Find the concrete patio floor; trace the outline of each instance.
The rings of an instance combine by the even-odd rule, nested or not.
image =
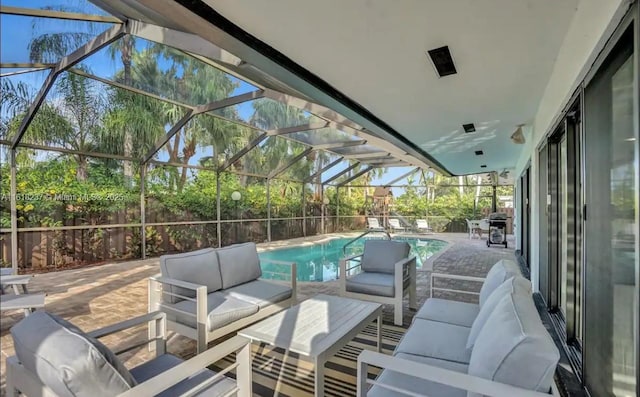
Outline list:
[[[92,330],[137,316],[147,312],[147,278],[160,272],[158,258],[131,261],[37,275],[29,285],[30,292],[46,292],[46,310],[62,317],[86,331]],[[510,248],[506,249],[500,246],[486,247],[486,240],[471,239],[465,234],[436,234],[425,237],[441,239],[449,242],[450,246],[431,261],[435,272],[483,277],[492,265],[500,259],[514,259],[512,235],[509,240]],[[15,353],[9,329],[24,317],[21,312],[3,312],[0,321],[0,395],[5,395],[5,359]],[[338,295],[338,281],[325,282],[302,282],[298,284],[298,296],[301,301],[319,293]],[[109,347],[127,346],[146,338],[146,327],[140,327],[101,340]],[[168,352],[187,358],[195,354],[195,342],[175,334],[168,342]],[[144,347],[121,355],[127,367],[134,367],[149,359],[151,355]],[[419,271],[417,282],[419,305],[429,296],[430,271]],[[328,236],[318,236],[309,238],[275,242],[259,246],[266,249],[298,244],[303,241],[319,240]],[[474,300],[473,296],[448,293],[447,298],[459,300]],[[392,322],[392,307],[384,307],[385,322]],[[405,309],[404,325],[409,326],[414,312]],[[478,289],[478,285],[471,285],[467,288]],[[445,294],[434,294],[441,297]]]

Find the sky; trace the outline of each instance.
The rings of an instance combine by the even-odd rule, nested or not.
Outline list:
[[[94,36],[110,28],[113,24],[107,23],[72,21],[1,14],[0,19],[0,59],[2,63],[29,63],[29,44],[33,38],[42,34],[58,32],[82,32]],[[57,10],[99,15],[109,15],[89,2],[81,0],[30,0],[26,2],[22,0],[0,0],[1,4],[7,6],[38,8],[52,8]],[[104,78],[112,78],[117,70],[121,69],[121,62],[118,55],[113,60],[107,49],[103,49],[84,60],[81,65],[88,68],[92,74]],[[34,93],[38,91],[49,71],[39,71],[10,77],[14,84],[21,81],[31,87]],[[411,168],[397,167],[391,167],[383,177],[374,180],[372,184],[380,184],[388,182],[407,172]],[[252,102],[246,102],[236,106],[237,113],[243,121],[248,121],[253,112]],[[230,76],[239,86],[233,91],[232,96],[238,95],[256,90],[257,88],[237,78]],[[199,159],[203,156],[208,156],[212,154],[211,148],[200,148],[197,154],[191,159],[190,164],[197,164]],[[346,168],[346,164],[340,164],[324,174],[322,179],[326,180],[336,173]],[[140,50],[145,48],[150,43],[142,39],[136,38],[136,47]],[[158,63],[161,69],[165,69],[170,66],[168,61],[160,59]],[[163,151],[157,158],[161,161],[167,161],[167,153]],[[1,69],[2,74],[17,70],[15,69]],[[4,117],[6,110],[1,110]]]

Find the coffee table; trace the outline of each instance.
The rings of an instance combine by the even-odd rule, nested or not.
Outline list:
[[[375,303],[321,294],[300,303],[238,332],[238,334],[255,342],[265,343],[313,359],[315,366],[315,396],[324,396],[324,368],[326,361],[343,347],[371,322],[377,319],[377,350],[381,352],[382,305]]]

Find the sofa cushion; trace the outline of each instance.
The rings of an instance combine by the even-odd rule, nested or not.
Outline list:
[[[364,272],[375,272],[393,274],[395,264],[401,260],[409,256],[410,246],[407,242],[384,240],[366,240],[365,243],[361,267]]]
[[[292,297],[292,288],[289,286],[263,280],[255,280],[247,283],[241,284],[231,288],[219,292],[223,295],[251,303],[261,308],[274,304]]]
[[[435,298],[428,298],[413,318],[418,318],[446,323],[468,327],[471,327],[480,310],[479,305],[471,303]]]
[[[184,361],[178,357],[168,354],[163,354],[132,369],[131,373],[139,384],[158,375],[176,366]],[[170,397],[184,395],[192,388],[202,383],[216,375],[216,373],[207,369],[204,369],[194,374],[183,380],[154,397]],[[229,395],[235,387],[235,382],[226,377],[222,377],[209,386],[206,390],[202,391],[197,394],[198,397],[220,397]]]
[[[378,376],[377,381],[413,392],[423,396],[466,397],[466,391],[430,381],[424,380],[400,373],[387,370],[385,370]],[[462,373],[467,373],[467,365],[463,364],[426,357],[402,353],[397,353],[395,357],[418,362]],[[408,395],[389,390],[375,385],[367,394],[367,397],[405,397]]]
[[[249,242],[247,243],[237,244],[218,249],[217,251],[222,279],[222,288],[227,289],[237,285],[249,282],[261,277],[262,273],[255,243]]]
[[[115,355],[107,347],[72,324],[52,314],[42,311],[38,311],[26,317],[13,327],[11,331],[17,358],[27,370],[34,374],[40,381],[60,397],[86,396],[91,397],[107,397],[117,395],[136,385],[135,379]]]
[[[471,350],[466,348],[466,344],[470,329],[471,328],[434,321],[419,319],[415,319],[407,332],[402,339],[400,343],[396,348],[394,353],[406,353],[465,364],[469,363],[471,355]]]
[[[212,331],[238,320],[256,313],[259,311],[259,306],[246,301],[227,296],[225,296],[223,292],[219,291],[207,295],[207,330]],[[196,304],[194,301],[185,300],[169,306],[196,315]],[[196,318],[193,316],[176,314],[176,321],[194,328],[196,327]]]
[[[395,295],[394,275],[385,273],[373,272],[365,272],[349,277],[346,281],[346,290],[350,292],[359,293],[370,295],[389,297],[394,297]],[[403,288],[407,287],[410,280],[405,280],[405,284]]]
[[[505,295],[496,306],[477,337],[471,356],[469,367],[469,374],[491,380],[527,389],[543,392],[548,392],[551,386],[555,369],[559,359],[559,352],[550,336],[541,321],[531,296],[514,293]],[[478,397],[475,393],[469,393],[469,397]]]
[[[518,276],[522,276],[522,275],[518,266],[514,261],[503,259],[494,264],[488,273],[480,291],[479,302],[480,307],[482,307],[484,303],[494,290],[511,277]]]
[[[488,318],[503,297],[508,294],[516,293],[531,297],[531,284],[529,280],[519,276],[515,276],[507,280],[492,292],[480,310],[478,315],[472,325],[467,343],[467,348],[472,348],[482,328],[485,324]]]
[[[162,275],[166,277],[188,282],[207,287],[207,292],[210,293],[222,288],[222,282],[218,260],[215,250],[212,248],[208,248],[189,252],[170,255],[164,255],[160,257],[160,266]],[[165,286],[171,293],[178,294],[189,297],[196,297],[196,292],[192,290],[173,286]],[[180,301],[178,297],[163,295],[163,299],[172,303]]]

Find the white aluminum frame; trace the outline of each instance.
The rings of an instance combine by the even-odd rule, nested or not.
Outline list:
[[[366,350],[358,355],[357,366],[357,397],[367,397],[368,385],[375,385],[390,391],[416,397],[429,397],[425,394],[418,394],[408,390],[379,382],[368,378],[368,365],[400,373],[430,382],[437,383],[464,390],[481,395],[495,397],[547,397],[551,396],[559,397],[560,395],[555,383],[552,383],[551,394],[529,390],[471,375],[397,357]]]
[[[384,304],[390,304],[394,306],[394,325],[403,326],[403,300],[404,296],[409,295],[409,305],[410,309],[417,310],[416,291],[416,256],[403,259],[394,264],[394,281],[395,297],[390,297],[366,294],[347,291],[347,275],[352,273],[353,270],[361,267],[361,261],[352,267],[347,267],[347,263],[353,261],[357,258],[361,258],[363,254],[351,256],[340,259],[340,271],[339,275],[340,281],[340,296],[374,302]],[[409,285],[404,289],[404,282],[409,278]]]
[[[236,361],[213,377],[192,388],[188,393],[192,393],[203,390],[209,384],[225,376],[228,371],[236,369],[236,387],[233,392],[240,397],[252,397],[251,345],[249,340],[240,336],[236,336],[142,383],[119,395],[118,397],[131,397],[156,395],[212,364],[231,354],[236,352]],[[97,339],[147,323],[152,337],[148,339],[113,353],[120,354],[150,343],[154,344],[156,357],[166,353],[166,314],[159,312],[153,312],[87,333]],[[6,387],[7,397],[17,397],[21,395],[31,397],[58,397],[53,391],[39,381],[38,377],[25,368],[16,357],[12,356],[7,359]]]
[[[432,272],[430,276],[430,298],[433,298],[433,291],[436,290],[450,292],[463,293],[476,296],[480,296],[479,292],[469,291],[461,289],[446,288],[436,287],[434,283],[436,279],[441,278],[446,279],[450,279],[464,281],[469,281],[483,283],[487,279],[482,277],[467,276]]]
[[[167,314],[167,329],[197,341],[197,353],[206,351],[209,342],[239,330],[255,322],[297,304],[297,270],[295,262],[288,262],[269,260],[269,263],[273,263],[290,266],[289,274],[282,274],[289,276],[292,293],[291,297],[282,301],[264,307],[254,314],[235,321],[220,328],[209,331],[207,325],[208,310],[207,305],[207,287],[202,285],[169,278],[158,275],[149,278],[148,291],[148,304],[149,312],[160,311]],[[163,295],[170,296],[192,301],[196,303],[196,314],[178,310],[171,305],[163,302]],[[197,297],[193,298],[163,290],[164,285],[179,287],[195,291]],[[195,317],[196,327],[189,326],[176,321],[175,315]],[[280,274],[273,272],[269,272],[273,274]],[[150,332],[150,337],[154,336]]]

